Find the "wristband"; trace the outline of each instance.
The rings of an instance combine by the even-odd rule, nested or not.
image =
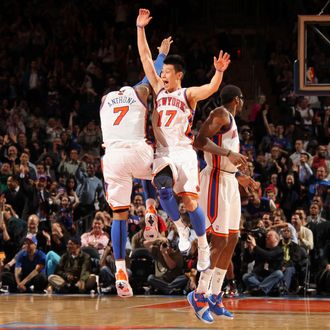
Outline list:
[[[229,150],[226,156],[227,157],[229,157],[230,153],[231,155],[231,150]]]
[[[220,70],[216,69],[216,71],[223,73],[224,71],[225,70]]]
[[[144,28],[144,26],[138,25],[135,26],[138,28],[142,28],[140,29]]]

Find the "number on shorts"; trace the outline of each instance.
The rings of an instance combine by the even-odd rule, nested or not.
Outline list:
[[[166,110],[165,114],[168,118],[164,126],[167,127],[169,127],[177,113],[177,111],[175,110]],[[158,127],[161,127],[162,125],[162,119],[164,110],[163,112],[163,110],[159,112]]]
[[[127,113],[129,109],[129,107],[128,106],[124,106],[122,107],[118,107],[113,110],[115,114],[118,113],[119,113],[119,115],[114,122],[113,126],[114,125],[119,125],[123,118]]]

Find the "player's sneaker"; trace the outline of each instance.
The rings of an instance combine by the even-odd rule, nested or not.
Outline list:
[[[191,245],[191,242],[189,241],[190,233],[190,229],[188,226],[184,228],[177,228],[179,236],[179,241],[178,246],[180,251],[182,252],[186,252],[190,249]]]
[[[194,290],[187,295],[187,299],[190,305],[191,305],[195,312],[196,317],[202,321],[209,324],[214,322],[214,320],[210,312],[208,301],[208,300],[204,295],[204,294],[196,294]]]
[[[133,296],[133,292],[131,287],[129,283],[127,273],[125,272],[121,269],[119,269],[119,270],[116,274],[116,283],[115,283],[118,296],[121,297],[129,297]]]
[[[207,270],[210,266],[210,250],[209,246],[205,246],[207,247],[198,247],[198,255],[197,266],[197,270],[201,272]]]
[[[233,314],[228,311],[224,306],[222,301],[223,293],[222,291],[219,295],[210,295],[208,298],[208,302],[209,308],[211,312],[218,316],[225,316],[226,318],[233,319]]]
[[[158,218],[157,213],[155,208],[151,206],[151,207],[148,208],[145,217],[145,223],[144,238],[149,241],[156,239],[158,236]]]

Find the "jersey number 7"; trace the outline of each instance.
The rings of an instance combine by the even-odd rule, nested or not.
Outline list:
[[[129,107],[128,106],[124,106],[122,107],[118,107],[113,109],[113,111],[115,114],[119,113],[119,115],[114,122],[113,126],[114,125],[119,125],[123,118],[127,113],[129,109]]]

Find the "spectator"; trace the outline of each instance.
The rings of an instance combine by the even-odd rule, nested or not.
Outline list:
[[[16,259],[15,270],[15,276],[11,273],[6,273],[6,277],[2,279],[3,284],[9,285],[9,292],[16,292],[23,293],[30,292],[43,293],[47,285],[47,280],[45,274],[45,265],[46,255],[41,251],[37,249],[37,240],[34,235],[28,234],[25,239],[26,248],[19,252],[15,259]]]
[[[68,177],[71,176],[69,175],[74,176],[80,164],[80,162],[78,159],[79,155],[77,149],[71,149],[70,152],[70,158],[68,161],[65,151],[61,151],[61,161],[58,167],[58,171],[60,174],[64,174]],[[84,168],[84,163],[80,165]]]
[[[243,275],[243,280],[248,289],[251,290],[252,295],[266,295],[276,288],[276,287],[283,278],[283,274],[281,270],[283,262],[283,251],[279,244],[280,240],[279,236],[275,231],[271,230],[266,234],[266,247],[264,249],[256,245],[256,241],[254,237],[250,235],[248,236],[247,247],[244,252],[246,260],[250,262],[255,261],[252,273],[247,273]]]
[[[320,168],[324,168],[326,173],[324,179],[330,179],[326,176],[330,174],[330,160],[326,159],[327,147],[326,145],[321,145],[319,146],[318,146],[316,155],[312,158],[312,162],[311,166],[314,172],[317,173],[317,170]]]
[[[309,210],[310,214],[311,215],[307,216],[307,223],[320,224],[318,223],[324,222],[327,220],[321,217],[321,212],[320,207],[318,203],[312,203],[310,206]]]
[[[104,221],[102,212],[97,212],[93,220],[92,225],[92,229],[90,232],[84,233],[81,237],[81,243],[82,247],[89,247],[95,249],[98,253],[100,257],[103,255],[105,247],[107,246],[109,241],[109,237],[103,230],[104,225]]]
[[[294,243],[291,239],[291,232],[289,228],[285,228],[281,230],[282,238],[279,245],[283,248],[283,256],[284,262],[282,266],[282,270],[284,277],[284,282],[288,291],[290,291],[291,286],[291,282],[296,272],[300,271],[304,256],[302,251],[298,244]]]
[[[301,152],[300,157],[300,165],[298,165],[299,177],[300,184],[301,183],[305,185],[308,184],[310,180],[313,175],[313,172],[309,164],[308,165],[309,159],[309,154],[305,152]]]
[[[287,222],[286,223],[286,218],[283,211],[284,210],[278,209],[277,210],[273,212],[274,219],[274,223],[272,227],[271,228],[276,231],[280,236],[282,228],[283,229],[288,227],[291,232],[291,238],[294,243],[298,244],[298,240],[297,233],[294,227],[291,223]]]
[[[4,192],[4,196],[6,200],[6,203],[10,205],[18,216],[19,218],[23,218],[23,220],[26,216],[25,211],[26,205],[27,207],[28,200],[20,184],[18,179],[14,176],[9,176],[7,180],[7,188]]]
[[[99,158],[100,156],[100,146],[102,142],[102,135],[100,127],[96,125],[95,120],[91,120],[84,128],[80,133],[78,137],[78,142],[81,146],[80,156],[82,157],[86,154],[90,155],[94,157]]]
[[[151,242],[146,240],[145,244],[150,250],[155,262],[155,275],[151,274],[148,278],[148,282],[153,290],[160,293],[165,294],[169,294],[180,293],[185,287],[189,279],[183,274],[183,258],[179,250],[174,250],[171,246],[170,242],[165,238],[160,238]]]
[[[2,196],[0,206],[0,245],[5,253],[5,263],[10,261],[20,249],[22,239],[26,236],[27,230],[26,222],[22,219],[18,218],[12,207],[8,204],[6,204],[4,199]]]
[[[298,238],[298,244],[299,246],[304,248],[308,252],[314,248],[314,244],[313,235],[312,231],[303,225],[302,221],[298,213],[294,213],[291,218],[291,222],[294,227],[296,230]]]
[[[66,293],[88,293],[95,287],[96,283],[95,276],[91,276],[90,272],[91,270],[91,260],[89,255],[81,250],[81,243],[79,238],[75,237],[71,237],[68,241],[67,245],[68,251],[62,256],[54,274],[49,276],[48,280],[51,285],[57,292]]]
[[[96,210],[95,206],[98,202],[97,208],[100,208],[105,202],[105,198],[102,181],[95,176],[95,168],[94,164],[90,163],[86,166],[88,167],[85,173],[80,165],[76,172],[76,177],[78,182],[77,193],[80,203],[76,209],[76,217],[90,216]]]

